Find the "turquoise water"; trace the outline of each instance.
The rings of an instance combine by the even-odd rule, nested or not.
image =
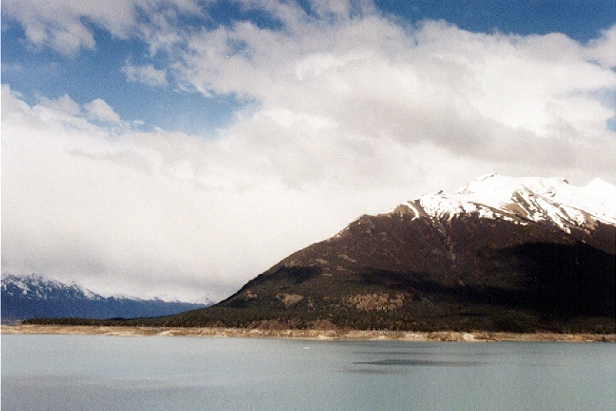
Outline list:
[[[584,343],[443,343],[383,341],[373,342],[327,342],[269,339],[248,339],[193,337],[128,337],[45,335],[2,335],[2,411],[57,410],[342,410],[616,410],[616,344]]]

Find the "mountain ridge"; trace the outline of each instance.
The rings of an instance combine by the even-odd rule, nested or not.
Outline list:
[[[605,224],[616,225],[616,187],[598,179],[581,188],[570,185],[566,179],[556,178],[545,179],[533,178],[514,178],[491,174],[477,179],[468,185],[451,193],[440,192],[425,195],[416,200],[400,204],[394,211],[400,211],[400,207],[408,207],[410,211],[435,218],[441,218],[447,215],[478,213],[487,218],[502,218],[521,221],[550,222],[568,233],[570,225],[579,226],[592,225],[592,220],[597,220]],[[423,209],[423,213],[416,208]]]
[[[616,253],[616,246],[612,240],[614,235],[604,234],[603,231],[616,232],[612,227],[616,227],[616,187],[600,179],[596,179],[582,187],[571,186],[565,178],[516,178],[492,174],[480,178],[452,193],[439,192],[425,195],[416,200],[405,202],[393,209],[390,213],[406,213],[420,217],[427,217],[434,221],[459,215],[477,214],[484,218],[509,220],[521,224],[537,223],[558,228],[582,241],[588,241],[592,230],[595,245],[611,253]]]
[[[3,323],[14,323],[22,320],[34,318],[67,317],[98,318],[115,318],[152,317],[177,313],[207,306],[208,304],[189,303],[178,301],[164,301],[158,298],[148,299],[118,295],[107,297],[102,296],[75,282],[66,283],[37,274],[19,276],[8,274],[3,274],[1,284],[1,315]]]

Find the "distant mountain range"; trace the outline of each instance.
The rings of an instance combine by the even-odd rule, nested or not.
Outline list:
[[[58,318],[74,317],[89,318],[121,318],[152,317],[175,314],[185,311],[204,307],[209,304],[198,304],[175,301],[169,302],[158,299],[143,300],[143,299],[119,296],[105,297],[99,295],[76,283],[67,284],[39,275],[18,276],[12,275],[4,275],[1,282],[1,317],[4,324],[17,322],[24,319],[57,317]]]
[[[401,204],[384,214],[360,217],[335,236],[292,254],[246,284],[235,294],[214,306],[166,317],[132,322],[136,324],[180,326],[228,326],[284,328],[328,328],[430,330],[483,330],[529,332],[538,331],[615,333],[616,187],[598,179],[583,187],[574,187],[564,179],[520,178],[491,175],[479,179],[453,193],[438,192]]]

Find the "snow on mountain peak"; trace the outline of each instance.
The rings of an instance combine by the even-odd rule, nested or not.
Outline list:
[[[439,192],[423,196],[418,200],[408,202],[402,205],[406,212],[418,216],[426,216],[437,219],[448,219],[454,216],[464,214],[478,214],[480,217],[515,221],[522,224],[532,221],[536,222],[554,224],[570,234],[572,228],[592,229],[597,221],[616,226],[616,187],[600,179],[596,179],[584,187],[573,186],[565,178],[509,177],[496,174],[491,174],[477,179],[466,186],[451,193]]]
[[[30,274],[25,276],[7,275],[2,275],[2,290],[6,291],[10,288],[19,293],[25,296],[35,297],[43,299],[46,299],[55,293],[71,294],[80,298],[96,300],[103,298],[86,288],[74,282],[70,284],[66,284],[54,279],[52,279],[36,274]]]

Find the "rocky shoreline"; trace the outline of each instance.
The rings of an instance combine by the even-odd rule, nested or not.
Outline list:
[[[127,336],[194,336],[248,338],[284,338],[314,340],[370,340],[431,341],[490,342],[507,341],[557,341],[580,342],[616,342],[616,334],[570,334],[540,333],[524,334],[500,332],[458,332],[450,331],[428,332],[385,331],[367,330],[321,330],[313,329],[305,330],[289,329],[281,330],[207,327],[209,328],[106,326],[67,326],[45,325],[2,325],[0,329],[2,334],[49,334]]]

